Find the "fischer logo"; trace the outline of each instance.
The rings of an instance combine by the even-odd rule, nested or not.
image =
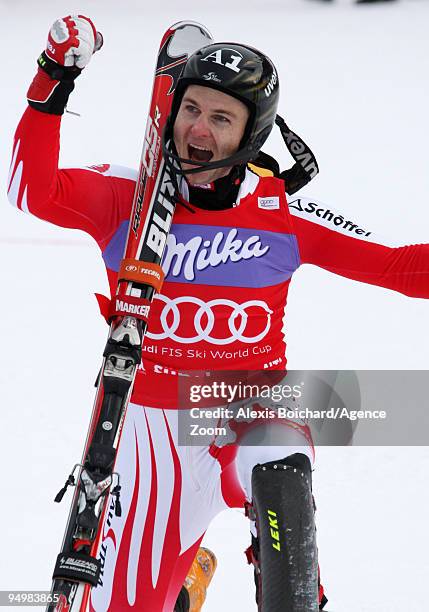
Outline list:
[[[267,86],[266,86],[264,90],[266,97],[270,97],[270,96],[273,92],[277,83],[278,79],[276,71],[274,70],[269,82]]]
[[[268,210],[272,210],[279,209],[280,207],[279,197],[278,196],[275,196],[271,197],[258,197],[258,207],[262,209]]]
[[[242,54],[233,49],[227,48],[222,48],[215,51],[204,57],[200,61],[208,62],[212,62],[230,69],[235,72],[239,73],[240,71],[239,65],[243,59]]]
[[[304,207],[301,203],[301,198],[293,201],[289,204],[289,208],[296,209],[297,211],[311,213],[309,214],[314,214],[318,217],[342,229],[363,236],[368,237],[373,233],[361,228],[356,224],[349,220],[345,220],[343,216],[335,213],[328,209],[321,207],[316,202],[308,202]]]
[[[212,81],[220,83],[221,81],[222,80],[218,78],[217,74],[213,72],[208,72],[210,73],[205,74],[202,78],[208,81]]]
[[[170,272],[172,276],[179,276],[182,271],[186,280],[191,281],[195,280],[196,271],[202,271],[209,267],[215,267],[228,262],[237,262],[261,257],[269,251],[270,246],[262,246],[259,235],[252,235],[244,241],[237,239],[238,230],[233,228],[226,235],[221,231],[217,232],[212,241],[206,240],[201,236],[196,236],[185,243],[177,243],[174,234],[168,234],[166,252],[163,264],[163,269],[166,275]]]
[[[138,267],[130,264],[126,266],[125,270],[129,272],[134,272],[138,270]]]
[[[163,208],[164,218],[160,216],[157,212],[154,212],[151,224],[149,228],[146,243],[149,248],[159,257],[162,255],[171,224],[172,216],[174,212],[174,206],[171,202],[175,194],[175,189],[168,172],[166,170],[162,177],[162,182],[158,190],[155,205],[158,209]],[[168,193],[169,199],[166,196]]]
[[[125,313],[133,315],[140,315],[143,317],[148,317],[149,313],[149,305],[141,305],[131,304],[126,302],[122,300],[116,299],[116,311]]]

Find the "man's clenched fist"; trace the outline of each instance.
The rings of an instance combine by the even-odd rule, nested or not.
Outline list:
[[[102,44],[102,37],[96,30],[93,23],[89,18],[82,15],[71,15],[64,18],[56,20],[49,32],[46,51],[46,55],[55,62],[63,66],[70,67],[75,66],[82,69],[88,64],[94,52],[100,48]]]
[[[70,15],[61,19],[56,20],[49,31],[46,49],[38,58],[38,71],[27,93],[27,98],[30,106],[42,112],[59,115],[63,114],[70,94],[74,87],[74,81],[89,62],[94,52],[100,49],[103,43],[102,35],[98,32],[90,19],[82,15]]]

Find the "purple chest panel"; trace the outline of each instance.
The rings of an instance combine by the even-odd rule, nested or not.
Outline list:
[[[275,285],[288,280],[299,265],[299,257],[296,238],[293,234],[284,234],[265,230],[205,225],[173,224],[167,243],[163,264],[167,282],[192,283],[207,285],[243,287],[262,287]],[[122,222],[103,254],[107,268],[117,271],[123,254],[128,227],[128,222]]]

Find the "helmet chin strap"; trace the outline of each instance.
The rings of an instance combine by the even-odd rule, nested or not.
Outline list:
[[[249,145],[239,150],[234,154],[223,159],[212,162],[211,161],[205,162],[183,158],[171,151],[172,141],[165,138],[165,130],[162,137],[162,145],[165,162],[168,167],[176,173],[185,176],[191,174],[199,173],[207,170],[211,170],[245,164],[253,158],[257,156],[259,149],[251,145]],[[188,164],[196,167],[185,170],[181,165]]]
[[[275,121],[280,131],[286,146],[289,152],[295,161],[294,166],[280,174],[290,185],[289,193],[294,193],[316,176],[319,171],[318,165],[315,157],[311,150],[300,137],[289,128],[282,117],[277,115]],[[172,170],[174,174],[184,176],[201,172],[207,170],[243,165],[257,157],[261,147],[256,143],[244,146],[231,156],[214,162],[206,162],[182,158],[171,151],[172,140],[166,138],[167,126],[162,135],[162,145],[165,162],[168,168]],[[184,170],[181,164],[187,164],[198,167]]]

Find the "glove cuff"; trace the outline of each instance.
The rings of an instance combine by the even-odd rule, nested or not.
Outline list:
[[[37,60],[38,67],[48,74],[52,79],[60,81],[73,81],[81,74],[82,70],[75,66],[68,67],[60,65],[49,57],[45,51],[43,51]]]
[[[81,69],[74,67],[65,67],[60,65],[52,60],[43,52],[39,57],[37,61],[38,67],[37,73],[31,84],[27,93],[28,102],[31,107],[44,113],[59,115],[63,115],[70,94],[74,88],[74,80],[81,74]]]

